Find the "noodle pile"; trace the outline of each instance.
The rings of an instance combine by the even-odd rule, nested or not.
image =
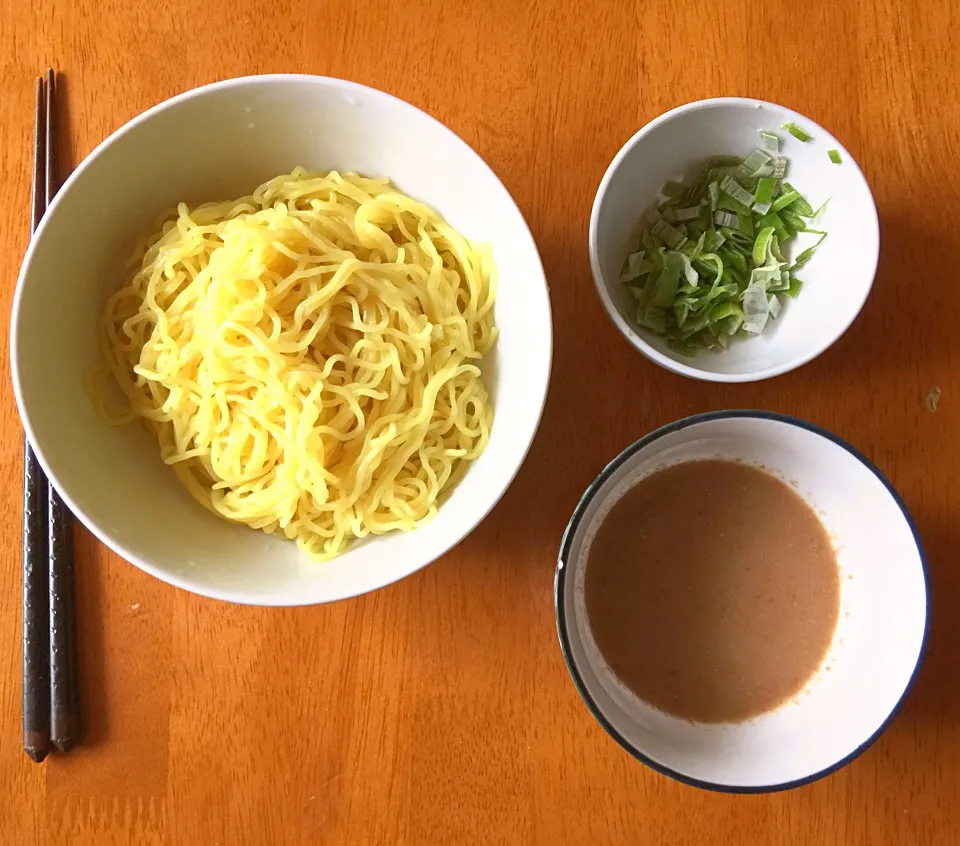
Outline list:
[[[126,398],[124,408],[111,408],[100,390],[100,409],[114,424],[145,418],[157,435],[162,456],[197,500],[224,518],[291,539],[314,558],[331,559],[355,538],[413,528],[435,514],[439,497],[459,461],[476,459],[488,441],[493,411],[477,365],[496,339],[492,308],[496,292],[491,252],[475,248],[429,208],[396,191],[387,180],[335,173],[309,173],[300,168],[262,184],[251,196],[232,202],[178,208],[141,249],[132,281],[109,298],[102,323],[102,357]]]

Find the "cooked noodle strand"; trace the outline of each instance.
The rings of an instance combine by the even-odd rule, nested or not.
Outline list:
[[[125,395],[128,408],[110,408],[103,390],[97,391],[99,410],[114,424],[143,418],[158,437],[161,454],[197,500],[224,518],[296,540],[301,549],[321,560],[338,555],[353,539],[398,529],[407,531],[431,518],[458,462],[477,458],[488,442],[493,412],[478,365],[497,339],[492,309],[496,291],[490,251],[473,246],[429,208],[398,192],[388,181],[338,173],[309,173],[300,168],[262,184],[248,198],[190,208],[182,203],[138,249],[132,281],[109,298],[103,319],[101,347],[104,364]]]

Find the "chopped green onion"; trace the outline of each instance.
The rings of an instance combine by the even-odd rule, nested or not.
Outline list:
[[[770,294],[768,297],[768,309],[770,317],[776,319],[780,314],[782,307],[779,297],[775,294]]]
[[[786,208],[797,200],[802,196],[788,183],[783,183],[780,194],[774,201],[771,208],[773,212],[778,212]]]
[[[766,284],[768,293],[777,293],[785,291],[789,288],[790,280],[790,276],[789,271],[783,270],[779,272],[779,278],[776,278]]]
[[[696,286],[699,278],[698,274],[693,267],[690,259],[682,253],[671,254],[679,260],[682,273],[688,286]]]
[[[747,261],[745,256],[743,253],[729,249],[724,249],[724,256],[732,266],[745,273],[747,269]]]
[[[813,256],[827,235],[824,232],[815,244],[801,252],[797,257],[790,269],[791,272],[804,266]]]
[[[667,307],[672,306],[676,296],[682,266],[675,253],[668,253],[664,262],[664,266],[657,279],[653,297],[654,306]]]
[[[713,156],[708,162],[708,167],[711,169],[722,167],[734,167],[740,165],[743,159],[736,156],[725,155],[721,156]]]
[[[765,214],[771,209],[774,194],[777,188],[777,179],[770,177],[762,177],[758,181],[754,197],[753,210],[759,214]]]
[[[806,227],[807,221],[796,209],[794,205],[779,210],[779,215],[784,225],[791,227],[798,231],[802,230]],[[800,196],[798,193],[794,200],[799,200]]]
[[[802,142],[808,142],[814,137],[796,124],[797,123],[788,122],[783,124],[781,128],[789,132],[793,136]]]
[[[770,254],[773,259],[780,263],[785,264],[786,262],[785,258],[779,246],[779,238],[775,236],[771,239],[770,246]]]
[[[645,254],[645,250],[639,250],[629,255],[623,271],[620,278],[620,282],[626,282],[636,278],[640,275],[639,268],[644,258]]]
[[[742,320],[744,313],[738,304],[733,301],[727,301],[717,305],[712,308],[710,313],[711,323],[723,321],[731,317],[736,317]],[[734,334],[731,332],[726,332],[726,334]]]
[[[741,297],[741,305],[745,318],[742,330],[751,334],[760,334],[765,327],[769,314],[769,304],[765,286],[761,283],[755,283],[748,286]]]
[[[842,160],[841,155],[839,151],[835,149],[828,150],[828,155],[831,162],[835,164],[841,164]]]
[[[770,152],[779,152],[780,146],[780,140],[779,136],[772,132],[763,130],[759,130],[758,134],[764,149]]]
[[[680,355],[688,357],[695,357],[698,348],[696,346],[671,337],[666,341],[669,348]]]
[[[767,226],[758,232],[752,251],[752,257],[755,265],[759,267],[766,263],[771,240],[775,232],[774,226]]]
[[[677,222],[692,220],[698,217],[701,211],[702,205],[676,209],[674,213],[674,221]]]
[[[722,233],[722,232],[712,229],[705,232],[703,251],[708,253],[713,252],[721,246],[722,246],[726,239]]]
[[[796,188],[784,181],[789,161],[779,154],[780,136],[760,131],[762,146],[743,158],[727,156],[710,158],[692,183],[671,180],[662,185],[659,203],[645,214],[641,222],[638,248],[626,257],[620,278],[635,305],[635,325],[664,337],[670,348],[686,356],[700,349],[727,349],[733,337],[760,334],[780,315],[784,297],[797,297],[803,284],[793,273],[809,261],[824,238],[823,230],[813,228],[812,221],[826,206],[816,210]],[[795,257],[792,265],[784,258],[785,246],[800,233],[816,234],[818,240]]]
[[[815,220],[824,212],[827,207],[829,203],[831,198],[828,198],[820,207],[816,209],[810,217],[810,221]]]
[[[744,179],[755,176],[757,171],[764,166],[771,160],[771,156],[765,151],[758,148],[751,152],[736,169],[736,175]]]
[[[791,210],[804,217],[811,218],[814,213],[814,209],[806,199],[800,196],[791,204]],[[784,183],[784,187],[788,187],[789,183]]]
[[[722,227],[726,227],[734,229],[738,228],[739,224],[737,215],[726,211],[719,211],[714,215],[714,220],[717,225]]]
[[[753,195],[730,176],[726,175],[720,183],[720,189],[748,209],[750,208],[754,200]]]
[[[666,182],[661,189],[661,193],[671,199],[679,200],[684,198],[688,188],[681,183],[671,180]]]
[[[763,284],[765,288],[768,292],[779,286],[780,282],[781,272],[779,264],[755,268],[751,273],[749,284],[752,285],[758,283]]]
[[[715,277],[712,284],[715,286],[721,281],[723,270],[723,263],[721,258],[715,253],[703,253],[698,260],[703,270],[708,272],[712,269],[715,273]]]
[[[718,209],[729,211],[736,213],[745,213],[750,211],[749,207],[729,195],[724,190],[719,191]]]
[[[711,211],[716,211],[719,199],[719,183],[715,181],[709,184],[708,191]]]
[[[763,228],[767,226],[773,226],[779,235],[783,238],[786,234],[786,229],[782,220],[776,211],[771,210],[762,216],[757,222],[758,227]]]
[[[638,322],[655,332],[662,333],[666,331],[667,323],[667,317],[666,310],[651,304],[644,311],[642,317],[638,314]]]
[[[652,235],[661,240],[664,244],[672,249],[679,249],[687,239],[683,233],[669,223],[661,219],[654,224],[651,230]]]
[[[707,232],[705,230],[699,237],[697,241],[692,248],[689,248],[689,242],[684,248],[687,256],[690,261],[696,260],[703,251],[707,236]]]

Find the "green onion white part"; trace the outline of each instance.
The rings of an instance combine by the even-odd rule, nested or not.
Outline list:
[[[636,324],[666,338],[675,351],[692,355],[700,348],[727,348],[733,337],[760,335],[781,312],[782,296],[797,298],[804,283],[794,274],[808,262],[827,234],[810,226],[827,204],[815,211],[803,195],[785,179],[788,163],[786,157],[777,155],[781,139],[773,133],[760,131],[760,141],[767,149],[756,149],[744,158],[721,156],[710,159],[699,176],[690,184],[669,180],[661,189],[662,201],[644,215],[639,248],[627,257],[620,279],[636,301]],[[784,256],[783,247],[800,234],[813,234],[819,239],[798,254],[791,265]],[[811,137],[791,123],[783,127],[802,141]]]
[[[779,152],[780,146],[780,138],[775,133],[761,129],[758,133],[762,145],[765,150],[774,153]]]

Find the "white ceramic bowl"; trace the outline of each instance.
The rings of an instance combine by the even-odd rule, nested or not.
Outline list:
[[[589,250],[593,277],[602,301],[614,324],[639,351],[661,366],[687,376],[719,382],[744,382],[768,378],[798,368],[824,351],[844,333],[862,308],[873,283],[879,255],[879,229],[875,205],[864,176],[848,151],[822,127],[800,114],[768,102],[737,98],[722,98],[695,102],[672,110],[645,125],[620,150],[603,176],[594,202],[589,229]],[[830,204],[817,223],[830,234],[800,274],[805,284],[798,299],[786,302],[778,320],[758,337],[738,341],[725,351],[702,352],[693,358],[677,355],[661,338],[636,326],[631,316],[636,304],[619,280],[626,256],[637,248],[640,217],[656,200],[664,181],[694,177],[712,155],[745,155],[760,145],[758,130],[774,130],[783,140],[781,150],[790,160],[787,179],[817,207],[829,198]],[[815,137],[804,144],[779,127],[792,120]],[[840,166],[829,161],[828,150],[839,149],[843,160]],[[797,255],[799,240],[790,246]]]
[[[865,456],[831,433],[794,418],[758,411],[729,411],[701,415],[675,422],[645,437],[621,453],[588,488],[569,523],[562,542],[555,585],[559,637],[568,668],[584,701],[607,732],[633,755],[660,772],[698,787],[735,792],[767,792],[798,786],[828,774],[856,757],[879,736],[897,710],[919,666],[927,634],[928,596],[926,567],[918,538],[904,504],[889,483]],[[769,713],[740,724],[695,724],[668,715],[642,702],[616,679],[601,657],[591,634],[584,603],[584,574],[589,548],[600,522],[623,493],[644,476],[670,463],[718,457],[758,465],[798,484],[798,490],[817,511],[835,543],[841,575],[841,608],[837,631],[822,668],[798,696]]]
[[[13,378],[19,410],[41,464],[75,514],[107,545],[141,568],[173,584],[198,593],[231,601],[270,605],[309,604],[348,597],[386,585],[421,568],[455,545],[483,519],[507,488],[523,460],[537,428],[549,381],[552,331],[548,292],[536,245],[517,206],[493,172],[467,144],[433,118],[392,96],[357,84],[329,78],[276,75],[231,80],[190,91],[148,110],[108,138],[68,179],[49,210],[27,254],[15,296],[11,341]],[[444,502],[435,520],[411,533],[390,535],[359,544],[329,564],[313,563],[291,543],[216,518],[194,502],[160,459],[156,442],[136,425],[112,429],[100,422],[82,385],[82,373],[98,356],[98,323],[106,297],[126,279],[125,263],[138,237],[150,230],[158,212],[180,201],[198,202],[243,196],[264,180],[300,165],[313,169],[339,169],[392,178],[400,189],[435,208],[470,239],[492,242],[500,276],[495,315],[501,334],[484,374],[496,411],[489,447]]]

